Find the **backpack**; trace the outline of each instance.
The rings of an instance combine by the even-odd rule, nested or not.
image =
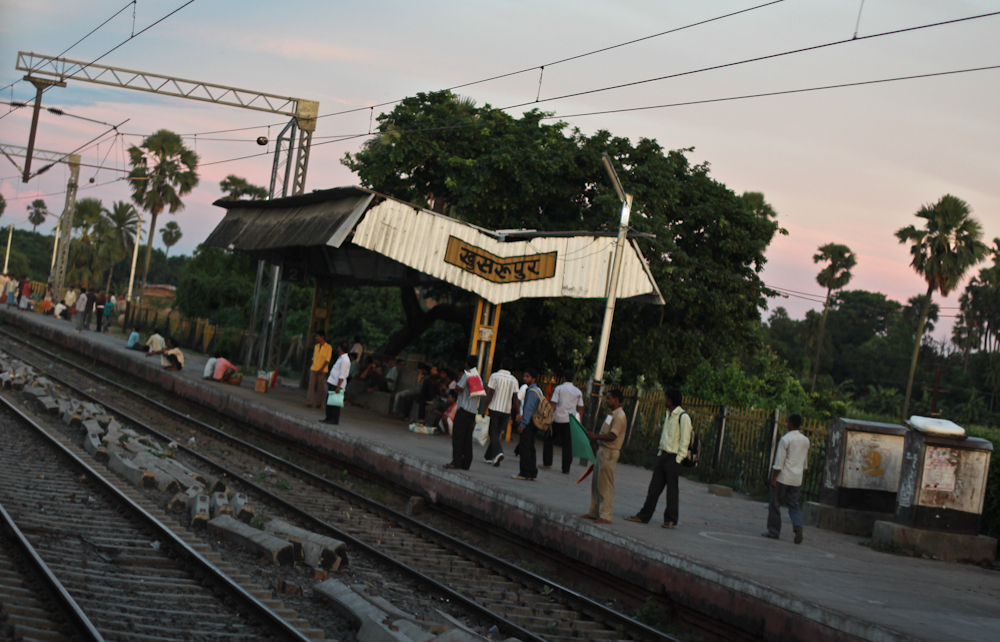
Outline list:
[[[539,390],[536,388],[531,391],[538,395],[538,404],[532,416],[531,422],[540,433],[547,433],[551,428],[554,410],[551,404]]]
[[[699,461],[700,445],[700,440],[692,425],[691,436],[687,456],[681,461],[681,465],[688,468],[692,468],[697,466]],[[682,415],[688,415],[685,411]]]

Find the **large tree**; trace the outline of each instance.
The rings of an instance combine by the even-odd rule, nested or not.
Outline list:
[[[814,263],[826,262],[827,264],[817,275],[816,279],[818,284],[827,289],[823,315],[817,339],[816,353],[811,383],[810,394],[815,391],[821,353],[824,341],[825,328],[830,306],[832,292],[846,286],[852,278],[851,270],[856,264],[856,258],[848,246],[834,243],[829,243],[818,248],[818,253],[813,256]]]
[[[548,115],[533,109],[517,118],[488,106],[479,107],[448,92],[411,96],[379,119],[380,136],[343,160],[367,187],[491,229],[520,228],[556,231],[614,232],[621,204],[602,166],[601,154],[608,151],[627,190],[635,196],[631,226],[656,238],[637,238],[667,302],[666,308],[623,300],[615,319],[608,366],[621,366],[629,378],[641,374],[654,381],[677,380],[705,358],[718,363],[753,352],[759,342],[760,312],[769,293],[757,275],[765,263],[764,251],[779,226],[709,175],[708,165],[692,165],[685,156],[689,150],[665,151],[655,140],[642,139],[634,143],[601,130],[589,137],[561,122],[547,122]],[[602,304],[596,301],[570,299],[524,300],[504,305],[497,353],[514,355],[521,364],[553,369],[592,361],[600,329]],[[405,293],[403,301],[410,326],[424,324],[426,313]],[[450,298],[459,308],[472,302],[471,297],[454,291]],[[469,317],[434,307],[429,313],[456,319]]]
[[[28,216],[28,220],[33,226],[33,231],[37,231],[37,226],[42,224],[50,213],[44,200],[42,199],[34,199],[31,204],[27,206]]]
[[[936,203],[923,206],[915,215],[925,221],[922,229],[912,225],[899,229],[895,234],[900,243],[910,243],[911,266],[926,282],[928,286],[916,332],[902,415],[905,421],[909,411],[913,383],[929,308],[935,291],[945,297],[958,285],[968,270],[984,258],[989,248],[982,242],[982,228],[978,220],[972,217],[969,205],[960,198],[947,194]]]
[[[134,202],[141,208],[151,214],[149,231],[139,292],[143,293],[148,275],[153,239],[155,234],[157,217],[165,210],[173,214],[185,207],[180,197],[187,195],[198,183],[197,169],[199,158],[197,154],[185,146],[180,136],[165,129],[161,129],[145,139],[140,147],[130,146],[129,159],[132,169],[128,176]]]

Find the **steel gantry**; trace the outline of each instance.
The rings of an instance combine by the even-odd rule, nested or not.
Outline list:
[[[83,164],[79,155],[40,150],[36,150],[14,145],[0,143],[0,152],[14,162],[13,157],[28,157],[32,154],[41,161],[48,161],[49,165],[43,168],[40,172],[57,163],[66,163],[70,170],[70,176],[67,186],[65,203],[55,238],[52,262],[50,268],[49,283],[58,300],[62,296],[69,255],[70,236],[72,225],[72,217],[78,187],[80,166],[101,168],[99,166]]]
[[[312,138],[319,110],[318,101],[278,95],[204,82],[32,53],[18,52],[16,69],[27,72],[25,78],[38,88],[30,140],[34,140],[42,92],[46,84],[64,86],[67,80],[74,80],[289,116],[290,120],[277,139],[268,198],[304,194]],[[282,281],[281,265],[273,265],[268,269],[264,262],[259,262],[246,360],[247,366],[256,360],[261,368],[276,369],[290,285]],[[262,286],[269,282],[262,314],[258,315]],[[29,176],[30,154],[23,175]],[[289,195],[289,174],[292,178]]]

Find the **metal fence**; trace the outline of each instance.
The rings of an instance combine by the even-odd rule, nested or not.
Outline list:
[[[699,464],[695,471],[697,476],[708,481],[728,481],[739,490],[748,491],[765,488],[770,480],[777,442],[785,432],[787,413],[781,409],[744,408],[724,405],[692,397],[685,397],[682,407],[688,414],[701,443]],[[629,427],[622,453],[622,462],[647,467],[654,462],[663,425],[667,412],[664,392],[641,390],[631,387],[621,387],[625,397],[624,407],[629,421]],[[811,500],[818,499],[825,453],[827,428],[826,422],[805,417],[801,430],[811,441],[809,464],[802,485],[802,497]],[[584,390],[588,382],[582,381],[576,384]]]

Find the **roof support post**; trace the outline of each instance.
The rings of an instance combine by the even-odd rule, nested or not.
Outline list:
[[[472,329],[469,353],[478,356],[478,368],[481,375],[486,376],[492,371],[492,365],[495,351],[501,305],[495,305],[480,297],[478,301]]]

